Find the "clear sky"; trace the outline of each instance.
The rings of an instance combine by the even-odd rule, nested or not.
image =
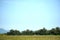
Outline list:
[[[21,31],[24,30],[28,29],[32,30],[36,30],[40,29],[44,27],[47,29],[55,28],[55,27],[59,26],[60,28],[60,1],[58,0],[0,0],[0,28],[3,28],[7,30],[13,29],[17,29]]]

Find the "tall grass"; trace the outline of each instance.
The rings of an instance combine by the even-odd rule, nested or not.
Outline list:
[[[27,35],[23,36],[25,35],[15,36],[10,35],[12,36],[4,35],[0,35],[0,40],[60,40],[60,36],[59,35],[55,36],[57,35],[38,35],[40,36],[35,35],[29,36]]]

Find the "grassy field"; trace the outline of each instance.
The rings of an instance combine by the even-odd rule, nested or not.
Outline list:
[[[26,36],[20,35],[22,36],[10,36],[4,35],[0,35],[0,40],[60,40],[60,36],[58,34],[57,36],[53,35],[47,35],[45,36],[46,35],[36,36],[37,35],[30,36],[24,35]]]

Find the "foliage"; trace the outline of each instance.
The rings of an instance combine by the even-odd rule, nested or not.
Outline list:
[[[32,31],[28,29],[21,32],[17,30],[11,30],[5,34],[10,35],[60,35],[60,28],[58,27],[55,28],[53,28],[50,30],[45,29],[45,28],[34,31]]]
[[[20,35],[21,33],[17,30],[10,30],[10,32],[7,32],[7,35]]]

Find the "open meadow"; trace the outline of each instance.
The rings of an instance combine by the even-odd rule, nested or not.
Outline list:
[[[35,35],[29,36],[25,35],[15,36],[9,35],[11,36],[5,35],[0,35],[0,40],[60,40],[60,36],[58,35]]]

